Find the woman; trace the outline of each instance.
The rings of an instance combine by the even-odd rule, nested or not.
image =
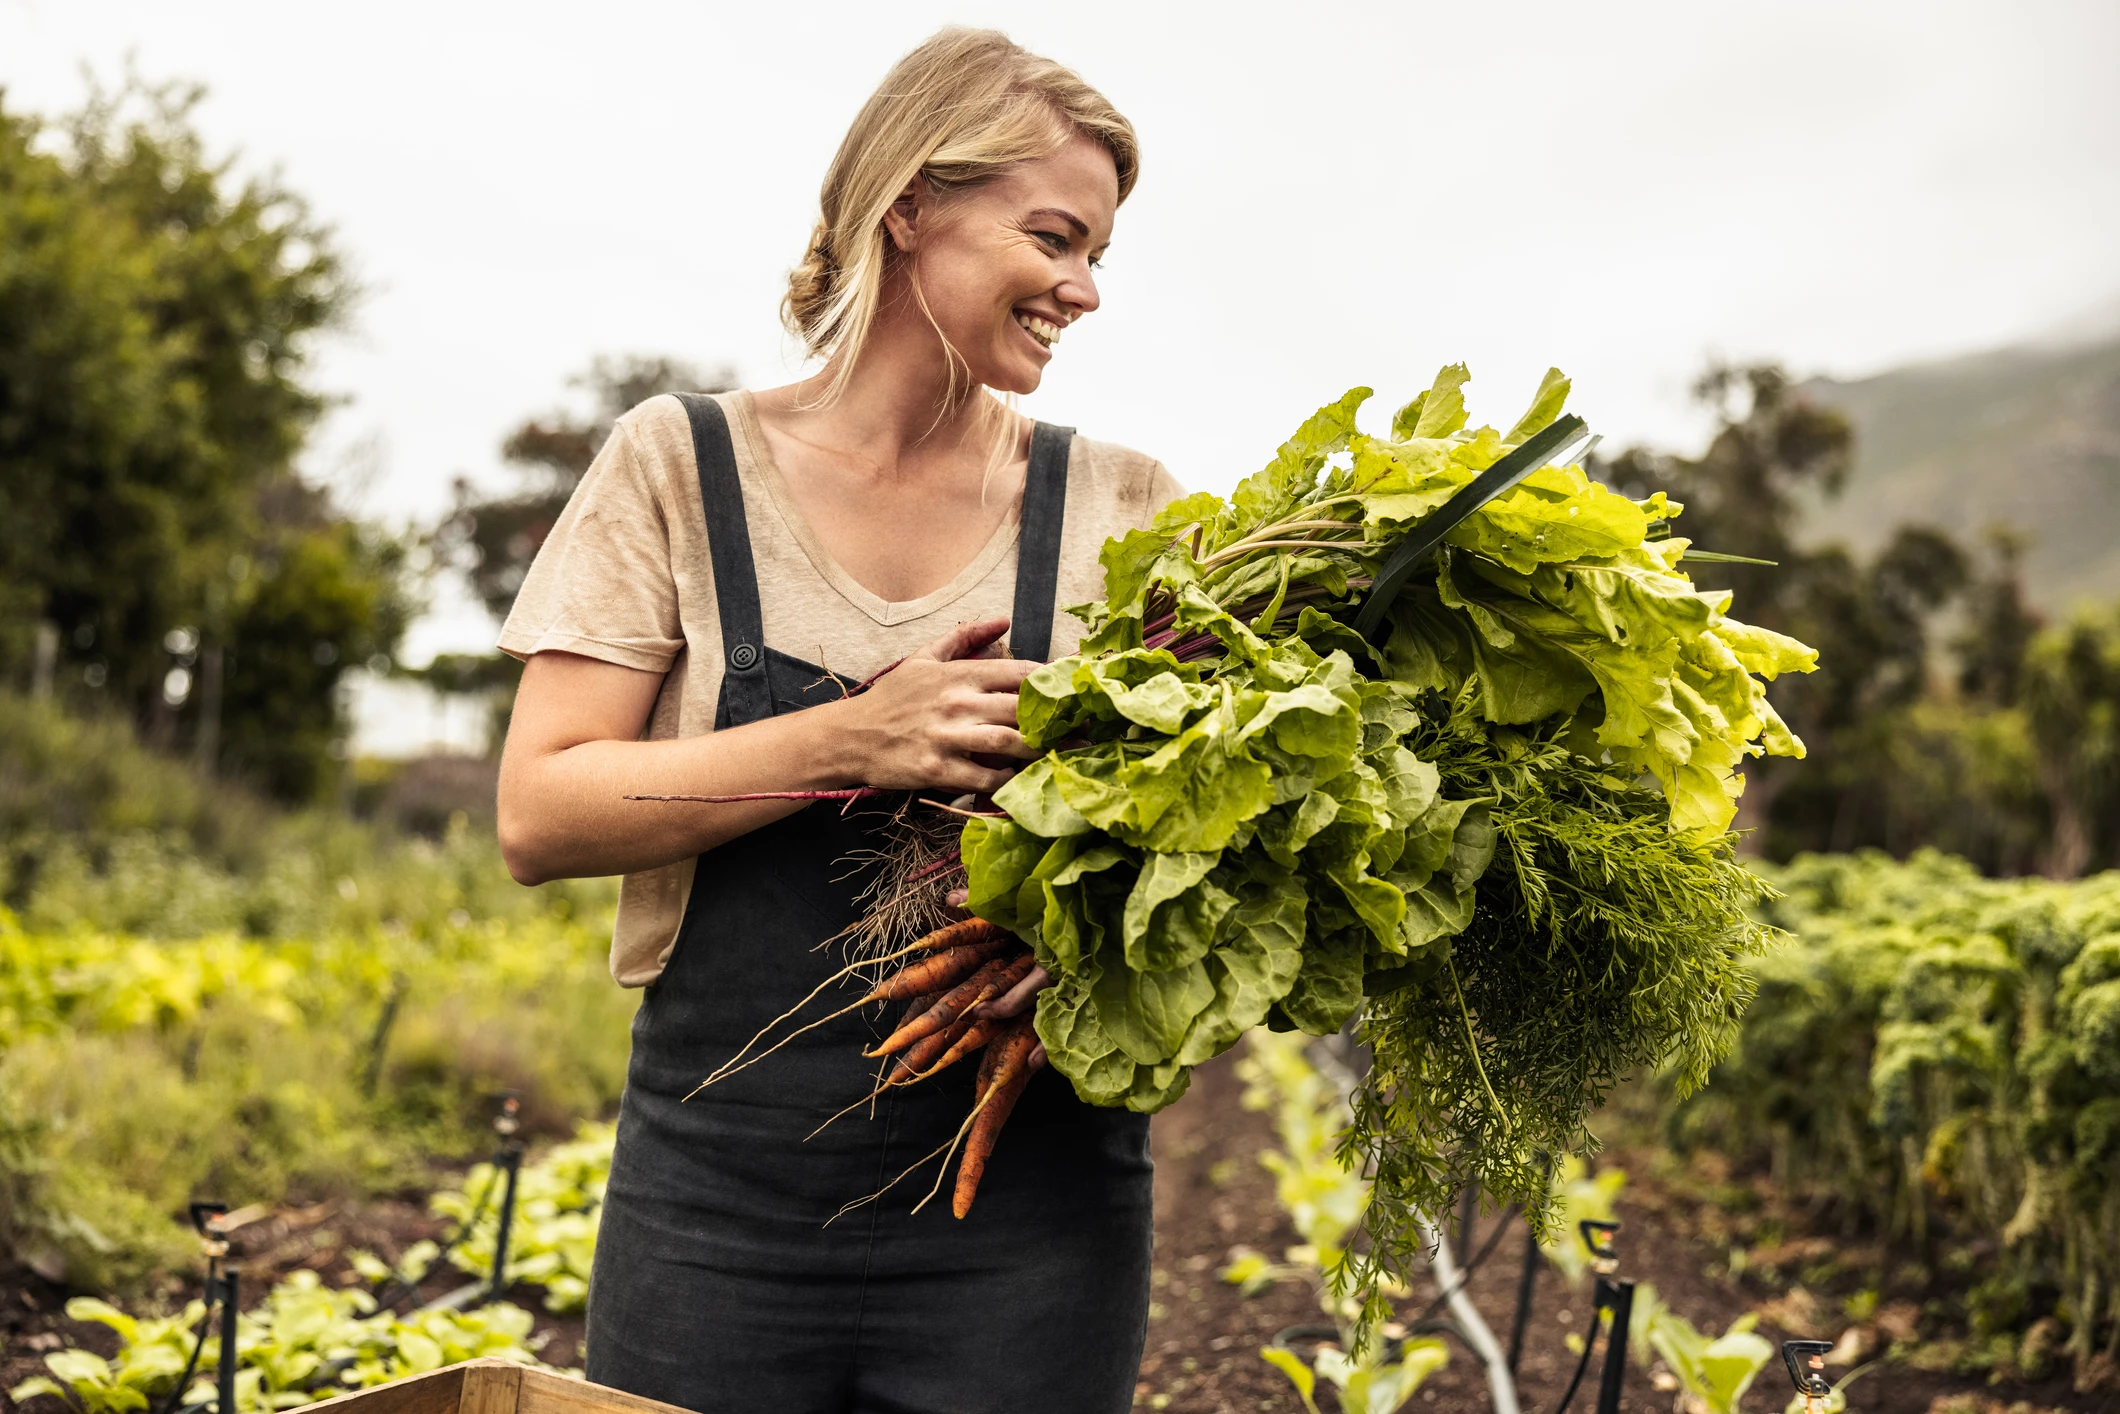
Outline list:
[[[791,278],[785,315],[823,368],[806,381],[767,392],[650,400],[622,418],[537,558],[500,641],[527,662],[501,767],[501,846],[519,881],[624,873],[612,962],[620,983],[645,987],[592,1282],[587,1371],[591,1379],[693,1409],[1117,1411],[1129,1407],[1145,1324],[1152,1219],[1146,1120],[1083,1105],[1051,1070],[1039,1072],[1006,1127],[968,1219],[913,1205],[932,1183],[932,1166],[875,1203],[826,1221],[949,1139],[971,1104],[968,1065],[805,1137],[872,1083],[861,1054],[877,1018],[847,1016],[688,1100],[698,1082],[837,965],[829,941],[856,917],[864,875],[848,873],[882,817],[782,802],[674,805],[626,801],[641,793],[722,795],[850,786],[988,792],[1008,777],[995,763],[1031,755],[1015,728],[1016,687],[1038,661],[1070,652],[1080,630],[1058,607],[1098,597],[1100,542],[1145,522],[1179,490],[1154,460],[1022,419],[992,395],[1033,392],[1065,328],[1099,306],[1093,273],[1137,169],[1130,124],[1074,74],[989,32],[946,30],[906,56],[862,110],[829,168],[813,246]],[[1036,974],[995,1008],[1016,1015],[1044,979]],[[903,658],[865,693],[843,691]]]

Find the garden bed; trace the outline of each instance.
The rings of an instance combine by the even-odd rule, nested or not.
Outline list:
[[[1181,1414],[1301,1408],[1287,1381],[1256,1354],[1281,1329],[1319,1319],[1308,1288],[1287,1282],[1248,1300],[1217,1276],[1234,1246],[1249,1245],[1273,1254],[1297,1240],[1256,1157],[1274,1142],[1268,1115],[1242,1108],[1233,1056],[1200,1067],[1190,1093],[1156,1120],[1158,1230],[1152,1312],[1136,1403]],[[1866,1326],[1882,1345],[1899,1333],[1920,1353],[1953,1348],[1947,1313],[1978,1273],[1945,1273],[1897,1283],[1875,1244],[1800,1231],[1800,1214],[1781,1212],[1764,1181],[1738,1182],[1706,1165],[1682,1172],[1648,1151],[1612,1155],[1632,1175],[1620,1205],[1623,1275],[1654,1283],[1662,1297],[1704,1329],[1717,1332],[1746,1311],[1760,1312],[1764,1335],[1839,1338],[1851,1324],[1842,1302],[1885,1276]],[[238,1229],[235,1244],[249,1293],[304,1267],[334,1286],[359,1281],[347,1255],[362,1248],[392,1258],[416,1241],[440,1237],[444,1225],[410,1195],[394,1200],[284,1207]],[[1997,1381],[1899,1362],[1867,1375],[1850,1389],[1853,1407],[1876,1414],[2001,1414],[2013,1404],[2094,1414],[2120,1407],[2115,1389],[2077,1393],[2064,1360],[2045,1379]],[[67,1321],[59,1286],[19,1268],[0,1279],[0,1389],[35,1373],[57,1339],[108,1354],[115,1342],[107,1328]],[[1551,1267],[1541,1270],[1524,1359],[1522,1395],[1526,1411],[1550,1411],[1575,1362],[1564,1341],[1588,1320],[1587,1289],[1570,1290]],[[1520,1228],[1512,1226],[1470,1283],[1475,1302],[1502,1339],[1507,1339],[1523,1249]],[[1484,1379],[1472,1357],[1453,1344],[1450,1365],[1427,1381],[1414,1403],[1437,1414],[1473,1414],[1488,1407]],[[534,1315],[546,1362],[579,1366],[582,1318],[543,1311],[541,1290],[525,1286],[509,1297]],[[1651,1370],[1631,1361],[1625,1406],[1632,1411],[1671,1410],[1678,1395],[1656,1387]],[[1778,1367],[1768,1369],[1745,1402],[1754,1411],[1778,1410],[1788,1395]],[[444,1267],[421,1283],[423,1300],[463,1285],[464,1274]],[[183,1300],[195,1279],[186,1273],[166,1283],[166,1299]],[[1425,1282],[1400,1309],[1417,1312],[1435,1293]],[[1595,1386],[1578,1393],[1576,1409],[1588,1414]],[[1730,1275],[1732,1249],[1742,1250],[1743,1277]],[[1495,1219],[1480,1222],[1477,1242],[1485,1244]]]

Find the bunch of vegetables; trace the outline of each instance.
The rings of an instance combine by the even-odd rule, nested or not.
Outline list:
[[[1052,978],[1034,1019],[1046,1056],[1088,1102],[1154,1112],[1184,1093],[1191,1070],[1260,1025],[1326,1035],[1356,1021],[1373,1058],[1341,1144],[1376,1180],[1364,1242],[1347,1258],[1355,1282],[1405,1271],[1416,1257],[1412,1213],[1437,1211],[1465,1181],[1541,1212],[1548,1195],[1540,1154],[1582,1150],[1587,1115],[1624,1070],[1663,1062],[1696,1083],[1730,1044],[1749,986],[1742,962],[1764,937],[1746,911],[1763,887],[1733,859],[1728,834],[1745,754],[1801,754],[1759,681],[1814,666],[1809,648],[1728,617],[1727,594],[1698,591],[1680,568],[1690,544],[1669,532],[1679,505],[1622,497],[1546,454],[1582,441],[1561,411],[1568,380],[1550,371],[1526,414],[1505,432],[1467,426],[1463,366],[1450,366],[1376,437],[1356,426],[1366,387],[1324,407],[1228,498],[1195,493],[1104,549],[1105,599],[1074,610],[1091,628],[1078,653],[1031,673],[1019,692],[1019,728],[1042,753],[962,826],[956,859],[923,863],[907,887],[963,887],[968,910],[1023,940]],[[1517,484],[1465,515],[1467,488],[1510,455]]]

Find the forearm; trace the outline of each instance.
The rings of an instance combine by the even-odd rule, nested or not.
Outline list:
[[[523,883],[634,872],[688,859],[801,809],[802,801],[763,801],[717,804],[628,800],[633,795],[740,795],[760,792],[833,789],[859,784],[858,732],[841,719],[848,704],[833,703],[693,738],[661,741],[592,740],[543,753],[511,749],[504,756],[499,787],[499,822],[502,850],[512,875]]]

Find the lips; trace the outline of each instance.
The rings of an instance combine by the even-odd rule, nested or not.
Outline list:
[[[1062,335],[1062,327],[1052,323],[1039,316],[1019,310],[1013,312],[1015,321],[1048,349],[1056,345]]]

